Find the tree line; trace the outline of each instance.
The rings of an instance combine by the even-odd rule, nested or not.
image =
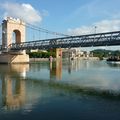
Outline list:
[[[110,50],[101,49],[97,49],[90,52],[92,53],[94,57],[99,57],[100,59],[107,58],[111,56],[120,56],[120,51],[118,50],[114,50],[116,51]]]
[[[43,51],[40,51],[36,52],[30,52],[28,53],[30,58],[49,58],[51,55],[54,59],[56,56],[56,54],[53,50],[52,52],[48,51],[44,52]]]

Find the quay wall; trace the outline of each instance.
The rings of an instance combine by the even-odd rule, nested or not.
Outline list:
[[[49,58],[30,58],[30,62],[34,62],[45,61],[49,61]],[[99,60],[99,58],[97,57],[79,57],[81,58],[76,58],[73,60],[78,60],[76,59],[81,60]],[[53,58],[53,61],[57,60],[55,59],[57,58]],[[66,59],[70,59],[68,58],[63,58]]]

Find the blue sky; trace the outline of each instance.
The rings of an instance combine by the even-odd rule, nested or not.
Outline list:
[[[92,25],[94,30],[94,26],[96,23],[99,24],[104,21],[112,23],[113,20],[113,27],[116,22],[114,23],[115,20],[119,20],[120,18],[120,9],[119,4],[120,6],[120,0],[51,0],[18,0],[0,0],[0,6],[1,21],[2,20],[6,12],[7,14],[9,16],[16,17],[16,16],[10,8],[11,5],[15,5],[17,4],[20,6],[24,5],[22,4],[30,5],[37,13],[42,19],[42,21],[40,20],[39,22],[39,20],[34,24],[40,25],[48,29],[53,30],[60,32],[66,32],[70,29],[74,30],[78,28],[87,27],[91,27],[91,32],[92,30]],[[26,17],[28,16],[34,17],[34,15],[32,16],[30,12],[27,13]],[[21,11],[21,13],[25,11],[21,10],[16,11],[16,8],[15,11],[16,13]],[[10,5],[6,8],[5,5],[8,4]],[[98,29],[99,31],[99,27],[98,25]],[[14,11],[14,6],[13,9]],[[110,27],[108,30],[109,31]]]
[[[2,20],[5,16],[18,17],[29,23],[54,31],[68,34],[72,34],[76,35],[92,33],[97,32],[105,32],[109,31],[120,30],[120,0],[18,0],[0,0],[0,14],[1,14],[0,18],[1,22]],[[96,25],[96,30],[95,28]]]

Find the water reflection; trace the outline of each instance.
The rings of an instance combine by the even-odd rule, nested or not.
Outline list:
[[[111,67],[118,67],[119,68],[120,67],[120,63],[114,62],[107,62],[107,64]]]
[[[60,59],[58,60],[57,60],[54,62],[50,62],[50,81],[52,79],[61,80],[62,78],[62,60]]]
[[[13,80],[8,76],[5,76],[5,79],[2,80],[2,88],[3,104],[4,108],[9,110],[13,110],[17,109],[23,105],[24,105],[25,101],[25,92],[26,94],[25,89],[25,80],[19,80],[21,79]]]
[[[12,65],[11,66],[11,70],[18,73],[19,76],[25,78],[26,76],[26,72],[29,71],[29,64],[23,64],[19,65],[21,64],[16,65],[18,64],[14,64]]]
[[[78,71],[81,67],[82,69],[83,64],[81,64],[79,59],[75,59],[77,60],[68,60],[68,72],[70,75],[72,71]]]
[[[1,77],[4,76],[8,75],[12,77],[12,76],[16,77],[14,76],[19,77],[25,78],[26,76],[26,72],[29,71],[29,64],[12,64],[10,65],[0,65],[0,75]]]
[[[4,108],[5,109],[9,110],[13,110],[18,109],[25,104],[26,98],[26,93],[25,84],[26,82],[24,78],[26,77],[26,73],[29,69],[29,64],[19,64],[21,65],[15,64],[11,64],[13,65],[4,65],[4,66],[2,65],[0,66],[1,70],[0,69],[1,74],[0,75],[1,75],[2,83],[2,101]]]
[[[100,91],[104,90],[105,91],[111,91],[119,94],[120,86],[120,81],[118,80],[119,76],[119,70],[115,67],[114,69],[106,63],[105,62],[93,61],[82,61],[78,60],[70,61],[64,61],[58,60],[54,62],[39,63],[31,64],[23,64],[17,65],[19,64],[7,65],[0,65],[0,80],[1,78],[0,84],[1,82],[0,87],[2,90],[1,96],[2,98],[2,105],[7,109],[17,109],[23,106],[30,100],[31,100],[33,104],[40,96],[42,93],[41,89],[44,89],[44,93],[47,89],[41,88],[45,86],[43,84],[46,80],[48,84],[51,82],[55,85],[51,86],[56,89],[56,86],[60,83],[59,87],[65,89],[67,88],[73,91],[74,91],[74,88],[83,89],[90,91],[92,89],[96,94],[96,90],[100,92]],[[33,82],[33,81],[37,81],[38,82]],[[70,88],[68,87],[70,84]],[[58,81],[61,80],[60,82]]]
[[[67,69],[69,74],[72,74],[73,71],[77,71],[76,72],[80,70],[86,70],[91,69],[89,70],[95,69],[99,69],[97,70],[109,68],[115,67],[113,68],[119,68],[120,66],[120,64],[103,61],[93,60],[83,60],[77,59],[75,60],[70,60],[62,62],[66,65],[62,66],[65,68],[63,69]]]
[[[6,113],[5,114],[9,116],[11,111],[15,116],[21,116],[25,113],[31,117],[25,119],[34,119],[30,116],[39,117],[35,119],[44,119],[41,117],[47,117],[47,119],[52,119],[51,115],[61,116],[61,111],[63,116],[68,115],[70,119],[74,118],[72,116],[74,113],[76,119],[76,113],[79,117],[81,115],[75,111],[83,111],[84,109],[85,116],[89,116],[92,114],[89,114],[92,108],[93,113],[93,117],[95,112],[98,114],[103,110],[107,112],[106,107],[112,106],[110,108],[112,112],[109,115],[113,112],[113,107],[115,111],[120,111],[119,108],[115,101],[117,99],[119,103],[120,97],[120,83],[119,78],[120,76],[118,68],[116,70],[116,67],[112,68],[106,63],[101,61],[82,61],[78,60],[74,61],[63,61],[63,62],[59,60],[51,63],[47,62],[42,63],[26,64],[0,65],[0,111],[4,109]],[[111,104],[111,101],[109,105],[107,100],[114,100],[115,103],[116,104]],[[100,104],[96,104],[101,101],[101,106]],[[1,117],[2,112],[0,112],[0,119]],[[59,114],[54,114],[56,112]],[[69,69],[70,75],[68,72]],[[105,116],[104,112],[103,113]]]

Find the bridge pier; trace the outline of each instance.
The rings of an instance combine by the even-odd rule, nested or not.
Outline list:
[[[62,48],[56,48],[56,59],[61,59],[62,57]]]
[[[15,54],[3,53],[5,54],[0,54],[0,63],[2,64],[3,63],[7,64],[16,63],[28,63],[29,61],[29,55],[25,54],[21,55],[23,54]]]
[[[53,48],[55,49],[50,49],[51,56],[54,57],[57,59],[61,59],[62,57],[62,48]],[[52,53],[55,53],[55,57],[54,55],[52,56]]]

